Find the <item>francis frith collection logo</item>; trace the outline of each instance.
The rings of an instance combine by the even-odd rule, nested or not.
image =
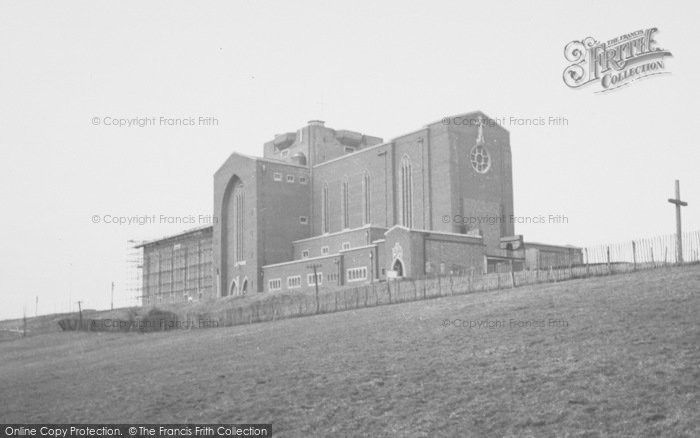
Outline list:
[[[629,84],[637,80],[655,75],[667,74],[664,57],[672,56],[671,52],[658,47],[654,38],[657,28],[648,28],[622,35],[604,42],[597,41],[590,36],[580,41],[572,41],[565,46],[565,54],[566,60],[572,63],[563,72],[564,83],[571,88],[578,88],[595,83],[599,84],[600,88],[597,93],[613,90]]]

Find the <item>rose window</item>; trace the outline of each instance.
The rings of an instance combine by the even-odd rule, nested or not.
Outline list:
[[[471,149],[470,156],[469,156],[472,166],[477,172],[482,173],[486,173],[489,169],[491,164],[491,160],[490,156],[484,147],[480,145],[478,145]]]

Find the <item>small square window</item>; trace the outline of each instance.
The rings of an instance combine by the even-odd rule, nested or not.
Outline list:
[[[350,242],[343,242],[342,245],[342,249],[345,250],[349,250],[350,248]]]
[[[329,253],[329,247],[327,246],[325,246],[321,248],[322,255],[323,253],[324,255]]]
[[[304,225],[308,224],[308,217],[304,216],[300,216],[300,224]]]
[[[294,183],[295,181],[295,176],[293,175],[287,175],[286,181],[288,182],[286,183]]]
[[[303,250],[302,253],[302,258],[308,258],[310,253],[308,249],[307,250]]]
[[[355,151],[355,149],[351,147],[345,147],[345,149],[344,149],[346,153],[354,153]]]
[[[305,185],[308,183],[308,180],[306,176],[300,176],[299,179],[299,183]]]
[[[282,174],[278,172],[274,172],[276,173],[273,173],[273,180],[276,181],[281,181],[282,179]]]

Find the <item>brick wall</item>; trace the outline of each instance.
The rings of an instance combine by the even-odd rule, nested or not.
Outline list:
[[[449,125],[448,129],[455,174],[453,196],[454,213],[467,217],[474,216],[505,217],[507,220],[500,220],[494,223],[486,223],[481,225],[486,245],[490,247],[498,247],[500,237],[514,235],[514,227],[509,217],[513,214],[513,196],[512,161],[508,131],[491,121],[481,112],[466,114],[463,119],[474,120],[479,116],[483,117],[485,125],[483,131],[485,141],[483,145],[491,159],[490,169],[485,173],[480,173],[473,169],[469,154],[476,143],[478,127],[473,124]],[[453,229],[458,228],[460,224],[454,224]]]
[[[578,265],[583,263],[583,253],[581,248],[562,246],[531,243],[526,243],[525,255],[526,254],[525,268],[533,270],[566,267],[570,265]]]
[[[312,265],[319,265],[316,272],[322,274],[322,280],[319,285],[319,289],[326,289],[332,287],[336,287],[340,284],[339,269],[342,269],[341,261],[341,257],[337,254],[326,257],[319,257],[305,260],[301,260],[279,264],[271,265],[263,267],[263,275],[264,291],[272,293],[297,291],[302,292],[307,292],[314,289],[314,285],[309,285],[308,278],[313,271],[309,266]],[[300,287],[288,288],[288,277],[301,276],[301,282]],[[270,290],[270,280],[276,280],[280,280],[280,290]]]
[[[442,239],[426,237],[425,247],[426,257],[426,274],[446,275],[451,274],[456,275],[470,272],[473,268],[476,273],[481,273],[483,269],[484,257],[483,244],[480,242],[469,242],[451,241],[446,239]]]
[[[346,179],[348,183],[348,228],[356,228],[364,225],[363,193],[362,181],[365,174],[369,176],[370,186],[370,223],[375,226],[387,228],[393,224],[393,191],[391,155],[391,145],[383,145],[358,151],[343,158],[313,167],[312,231],[313,235],[319,235],[323,233],[323,186],[327,183],[329,198],[329,227],[328,232],[337,232],[343,230],[343,223],[342,186]]]
[[[304,251],[308,251],[308,257],[316,257],[324,255],[322,252],[322,247],[328,247],[328,254],[332,254],[337,253],[343,249],[343,244],[348,243],[350,248],[365,246],[378,239],[384,238],[384,232],[387,230],[383,228],[367,227],[354,229],[345,231],[306,239],[294,242],[294,259],[302,259]]]
[[[249,290],[262,291],[263,287],[260,281],[262,265],[290,260],[293,254],[292,241],[309,236],[308,216],[310,196],[310,185],[308,168],[291,164],[280,163],[233,154],[214,175],[214,215],[221,220],[214,226],[213,239],[215,276],[218,275],[219,295],[228,295],[231,291],[234,279],[239,286],[246,277],[249,282]],[[244,263],[233,264],[234,239],[228,233],[231,221],[232,189],[236,183],[243,183],[245,195],[245,215],[244,238],[245,258]],[[307,217],[307,224],[302,223],[300,217]],[[300,183],[300,177],[306,178],[306,184]],[[294,180],[288,182],[288,176]],[[274,176],[279,175],[279,182]]]

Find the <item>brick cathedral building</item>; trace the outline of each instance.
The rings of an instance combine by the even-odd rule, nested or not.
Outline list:
[[[480,111],[447,118],[386,142],[378,137],[326,127],[322,121],[312,121],[295,132],[283,133],[264,145],[263,158],[233,153],[214,174],[214,225],[142,244],[144,252],[143,285],[144,304],[192,297],[241,295],[254,292],[303,291],[315,288],[333,288],[386,281],[395,278],[458,274],[474,270],[490,272],[502,269],[533,269],[581,262],[581,251],[574,247],[525,243],[514,231],[512,163],[509,132]]]

